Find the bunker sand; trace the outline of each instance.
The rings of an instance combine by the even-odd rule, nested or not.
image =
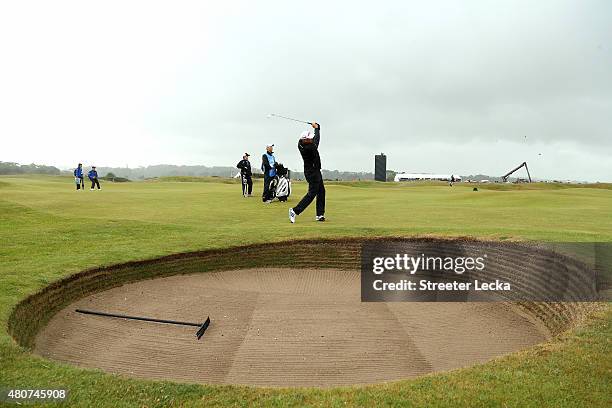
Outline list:
[[[481,363],[498,356],[520,350],[548,339],[550,334],[534,319],[507,303],[360,303],[360,271],[326,269],[259,268],[175,276],[132,283],[94,294],[75,302],[57,313],[37,336],[34,352],[44,357],[84,367],[141,378],[216,384],[244,384],[260,386],[328,386],[376,383],[404,379]],[[210,315],[212,322],[201,341],[196,341],[193,328],[78,314],[76,308],[178,320],[200,322]]]

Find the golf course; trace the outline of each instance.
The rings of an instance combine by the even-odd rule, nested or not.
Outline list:
[[[36,339],[57,312],[95,292],[96,283],[111,297],[121,300],[123,283],[133,284],[136,291],[145,289],[150,278],[195,274],[207,275],[210,262],[217,262],[219,270],[264,268],[269,260],[274,269],[258,285],[283,280],[286,267],[314,270],[343,269],[347,250],[334,243],[347,242],[350,249],[369,238],[471,239],[498,242],[612,242],[612,184],[480,184],[431,182],[387,183],[368,181],[326,182],[327,200],[326,222],[315,222],[314,205],[298,216],[295,224],[289,223],[287,212],[307,190],[305,182],[295,182],[288,202],[261,203],[261,180],[255,180],[254,197],[243,198],[239,181],[227,178],[171,177],[124,183],[103,182],[101,191],[75,190],[72,176],[0,176],[0,389],[68,389],[67,406],[107,407],[292,406],[535,406],[571,406],[608,407],[612,393],[612,307],[607,303],[589,303],[584,313],[543,340],[534,335],[531,344],[472,365],[385,381],[372,381],[368,384],[317,387],[316,377],[302,380],[295,386],[268,386],[279,382],[260,382],[263,386],[191,381],[197,375],[154,380],[113,366],[81,367],[41,355],[38,348],[45,340],[49,351],[58,339]],[[61,293],[61,284],[79,280],[73,274],[90,280],[85,284],[49,301],[52,311],[37,303],[37,294]],[[315,262],[288,248],[307,245],[325,254],[325,262]],[[223,370],[222,355],[218,363],[211,360],[194,361],[188,370],[208,369],[215,380],[215,366]],[[202,282],[194,281],[184,292],[195,308],[207,292],[194,289]],[[451,306],[430,309],[432,314],[451,313]],[[230,284],[239,287],[242,275],[234,274]],[[209,262],[189,265],[190,256]],[[46,331],[61,336],[63,327]],[[211,314],[212,328],[221,316]],[[146,344],[150,340],[145,335],[137,341]],[[299,274],[286,277],[299,283]],[[149,346],[155,355],[154,335]],[[206,334],[197,346],[206,346]],[[266,259],[267,254],[274,254],[275,260]]]

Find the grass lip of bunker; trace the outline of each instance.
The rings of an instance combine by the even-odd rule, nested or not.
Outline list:
[[[59,349],[59,360],[86,367],[96,367],[137,377],[218,384],[244,384],[268,386],[326,386],[371,383],[402,379],[473,364],[535,344],[567,329],[588,312],[589,303],[557,303],[523,302],[500,308],[490,304],[420,304],[359,305],[358,294],[356,304],[319,293],[325,307],[317,310],[308,297],[318,294],[306,289],[292,292],[280,287],[264,288],[272,282],[282,283],[281,276],[289,276],[294,287],[308,288],[309,280],[339,278],[330,288],[335,289],[343,285],[350,294],[359,269],[361,245],[370,239],[355,238],[311,241],[290,241],[277,246],[253,245],[180,254],[83,271],[50,285],[19,303],[10,316],[9,330],[18,343],[52,359]],[[251,282],[234,293],[234,301],[210,306],[218,308],[208,334],[213,350],[227,354],[228,361],[221,359],[207,371],[189,367],[182,371],[167,370],[167,365],[152,363],[150,357],[139,359],[138,344],[130,344],[125,353],[102,364],[72,355],[61,355],[62,338],[58,335],[49,343],[48,330],[53,328],[53,319],[73,308],[73,304],[120,290],[123,284],[132,284],[143,288],[160,278],[173,280],[223,276],[223,270],[234,277],[236,283],[249,276],[260,276],[259,291],[244,290]],[[447,347],[449,355],[455,355],[443,341],[454,329],[453,325],[470,311],[481,319],[489,316],[491,321],[502,319],[501,325],[493,330],[503,331],[515,327],[531,327],[524,339],[484,354],[472,354],[449,365],[433,357],[421,340],[443,339],[431,346],[439,350]],[[353,312],[360,318],[371,318],[381,323],[369,332],[374,336],[386,336],[385,351],[412,358],[383,366],[381,371],[372,373],[371,366],[387,360],[388,355],[375,353],[374,348],[354,349],[356,342],[343,341],[341,336],[356,336],[357,332],[351,322],[333,319],[334,304],[348,313]],[[113,322],[104,340],[122,341],[144,331],[158,337],[159,344],[182,337],[179,333],[145,325],[130,326],[131,333]],[[510,254],[530,249],[523,244],[457,239],[417,238],[380,238],[381,241],[447,242],[477,244],[503,248]],[[177,341],[178,346],[167,350],[176,361],[193,361],[191,345]],[[273,321],[287,323],[292,313],[299,313],[303,330],[293,324],[282,331]],[[134,365],[146,360],[150,363],[123,372],[119,363],[131,355],[135,355]],[[238,323],[224,327],[223,310],[231,306]],[[463,326],[464,344],[469,340],[470,330],[477,333],[479,321],[474,320]],[[358,367],[354,359],[341,358],[348,350],[366,356],[364,365]],[[320,330],[311,323],[322,318],[342,332]],[[429,313],[430,324],[440,332],[426,331],[426,324],[413,314],[420,309],[421,316]],[[297,300],[305,301],[283,315],[276,308],[283,300],[288,308]],[[274,349],[282,348],[280,357],[265,354],[266,344],[274,343]],[[286,365],[294,373],[279,372],[277,376],[261,375]],[[325,356],[331,365],[322,366],[316,355]],[[88,327],[76,324],[71,329],[83,332]],[[417,330],[413,327],[401,327],[403,321],[418,325]],[[300,354],[295,344],[302,346],[307,341],[305,352]],[[489,345],[494,346],[496,333],[491,333]],[[275,358],[283,364],[265,366]],[[147,346],[157,353],[155,340]],[[175,317],[181,317],[185,310],[175,310]],[[147,310],[160,315],[163,308]],[[334,343],[345,346],[335,349],[329,347]],[[262,360],[252,358],[263,351]],[[265,320],[272,321],[270,325],[260,325]],[[304,271],[309,277],[301,276],[298,271]]]

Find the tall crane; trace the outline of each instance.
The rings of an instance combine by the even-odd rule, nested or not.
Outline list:
[[[529,182],[532,182],[528,168],[527,164],[525,161],[518,166],[510,171],[506,174],[502,176],[502,178],[503,182],[507,182],[510,175],[511,175],[515,172],[523,167],[525,167],[528,176]]]

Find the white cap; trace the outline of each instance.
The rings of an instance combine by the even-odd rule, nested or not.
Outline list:
[[[300,136],[300,139],[313,139],[315,134],[310,131],[306,130],[307,131],[303,131]]]
[[[266,148],[270,147],[274,147],[274,144],[270,143],[268,143],[267,145],[266,143]]]

